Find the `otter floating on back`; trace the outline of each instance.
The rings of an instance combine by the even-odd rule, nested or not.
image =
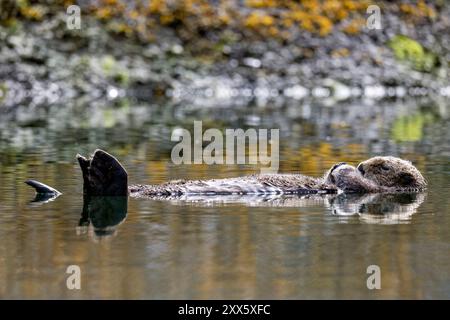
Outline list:
[[[263,174],[232,178],[204,180],[174,180],[158,185],[136,185],[128,186],[128,175],[126,171],[117,159],[103,150],[97,149],[90,160],[77,154],[78,161],[81,168],[84,182],[84,194],[92,196],[126,196],[156,198],[172,198],[183,195],[215,195],[258,195],[329,194],[341,192],[348,193],[382,193],[419,192],[426,189],[427,182],[418,170],[408,161],[389,156],[385,157],[375,157],[360,163],[356,168],[345,163],[338,163],[325,173],[323,177],[316,178],[298,174]],[[62,194],[56,190],[37,181],[29,180],[26,182],[35,189],[37,193],[55,197]]]
[[[321,177],[317,178],[296,174],[263,174],[232,178],[204,180],[176,180],[157,185],[136,185],[128,186],[128,175],[126,171],[117,159],[103,150],[97,149],[90,160],[78,154],[77,158],[82,171],[84,183],[84,194],[96,196],[124,196],[156,198],[172,198],[183,195],[236,195],[299,194],[325,194],[342,192],[349,193],[382,193],[419,192],[424,190],[427,184],[420,172],[408,161],[393,157],[375,157],[361,163],[356,167],[343,163],[336,164]]]

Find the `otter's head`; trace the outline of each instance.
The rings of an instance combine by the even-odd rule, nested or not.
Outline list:
[[[418,170],[408,161],[398,158],[389,156],[383,157],[378,156],[360,163],[357,167],[358,170],[364,178],[372,181],[378,185],[383,187],[394,188],[404,190],[422,190],[426,188],[427,182]]]

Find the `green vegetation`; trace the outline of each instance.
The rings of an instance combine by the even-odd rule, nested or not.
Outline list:
[[[112,79],[116,82],[122,85],[127,85],[129,81],[129,74],[126,68],[121,67],[114,57],[110,55],[107,55],[102,58],[101,59],[100,64],[103,72],[107,77]]]
[[[411,64],[416,70],[421,71],[431,72],[435,67],[438,63],[438,56],[432,52],[423,47],[420,43],[406,36],[402,35],[396,35],[388,44],[393,51],[397,59],[404,61]]]
[[[6,85],[4,83],[0,83],[0,103],[5,96],[7,91]]]
[[[398,142],[413,142],[422,140],[423,133],[423,129],[426,124],[433,121],[433,115],[429,113],[418,113],[416,114],[403,116],[395,120],[393,124],[391,134],[393,139]]]

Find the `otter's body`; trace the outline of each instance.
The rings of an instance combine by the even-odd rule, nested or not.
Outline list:
[[[136,197],[158,197],[184,195],[253,195],[288,194],[326,194],[342,192],[349,193],[383,193],[416,192],[421,191],[426,187],[426,182],[418,171],[407,161],[392,157],[375,157],[359,164],[358,168],[344,163],[339,163],[335,165],[322,177],[315,178],[299,174],[268,174],[252,175],[233,178],[202,180],[176,180],[157,185],[137,185],[129,187],[130,195]]]
[[[252,194],[257,195],[280,194],[300,194],[323,193],[337,193],[338,189],[335,185],[326,182],[324,178],[315,178],[306,176],[299,174],[263,174],[259,175],[252,175],[234,178],[202,180],[176,180],[158,185],[135,185],[129,187],[130,196],[141,197],[187,195],[196,195],[200,194],[209,195],[247,195]]]
[[[165,197],[170,198],[186,195],[205,195],[203,196],[230,195],[311,194],[325,194],[342,192],[347,193],[382,193],[419,192],[426,188],[427,183],[418,170],[408,161],[393,157],[375,157],[361,163],[356,167],[343,163],[336,164],[321,177],[310,177],[299,174],[270,174],[252,175],[234,178],[203,180],[176,180],[157,185],[135,185],[128,187],[128,174],[118,160],[106,152],[98,149],[90,160],[78,154],[77,158],[82,171],[84,184],[84,194],[91,196],[127,196],[156,198],[160,199]],[[31,184],[38,192],[42,192],[42,184]]]

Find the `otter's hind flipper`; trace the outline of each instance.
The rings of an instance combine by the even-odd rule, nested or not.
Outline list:
[[[84,194],[91,196],[128,196],[128,176],[126,171],[117,159],[103,150],[97,149],[94,153],[91,159],[86,158],[80,155],[77,155],[77,159],[82,170]]]
[[[24,182],[34,188],[36,192],[36,196],[32,202],[41,203],[46,203],[46,202],[54,200],[56,198],[61,195],[61,192],[49,186],[37,181],[33,180],[28,180]]]
[[[34,188],[37,194],[44,195],[60,195],[61,193],[57,190],[49,186],[35,180],[28,180],[24,182]]]

